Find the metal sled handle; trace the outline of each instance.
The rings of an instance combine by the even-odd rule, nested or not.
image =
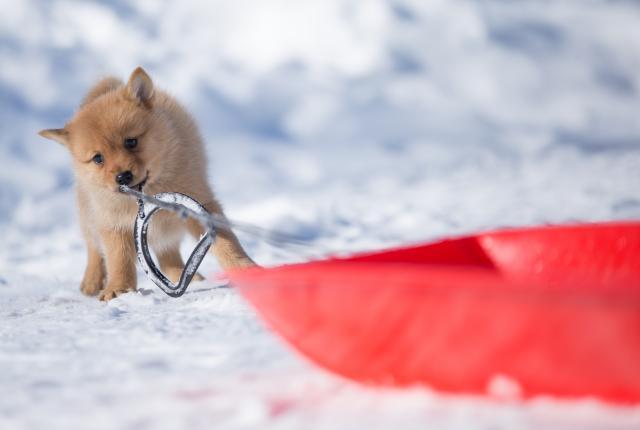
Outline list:
[[[151,218],[161,207],[151,202],[138,199],[139,209],[134,228],[134,235],[137,257],[147,275],[163,292],[172,297],[179,297],[183,295],[215,238],[215,232],[214,228],[205,231],[186,263],[177,285],[173,284],[161,271],[156,265],[152,258],[148,245],[148,229]],[[181,193],[159,193],[153,197],[161,202],[181,205],[199,214],[208,215],[206,209],[194,199]]]

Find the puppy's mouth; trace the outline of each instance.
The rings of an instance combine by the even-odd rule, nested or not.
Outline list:
[[[135,189],[140,192],[142,192],[143,187],[145,186],[148,181],[149,177],[149,172],[147,172],[145,178],[137,184],[135,185],[131,185],[130,188]]]

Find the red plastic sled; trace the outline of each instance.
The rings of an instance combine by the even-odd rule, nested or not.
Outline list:
[[[252,269],[228,273],[231,280],[274,330],[310,359],[335,373],[366,383],[401,386],[424,384],[445,392],[483,394],[500,387],[500,381],[511,381],[505,386],[522,398],[540,395],[564,397],[595,396],[605,400],[626,403],[640,403],[640,223],[611,223],[560,227],[546,227],[486,233],[434,243],[343,258],[265,269]]]

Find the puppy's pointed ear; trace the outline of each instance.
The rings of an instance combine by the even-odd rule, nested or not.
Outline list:
[[[62,128],[63,129],[49,129],[41,130],[38,134],[43,137],[49,139],[56,141],[61,144],[68,147],[69,145],[69,134],[66,129]]]
[[[137,67],[132,73],[127,84],[126,90],[130,98],[137,101],[142,104],[149,106],[154,94],[154,88],[152,80],[142,67]]]

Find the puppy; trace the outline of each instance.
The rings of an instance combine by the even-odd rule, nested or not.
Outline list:
[[[87,265],[80,289],[86,295],[99,295],[100,300],[109,300],[122,293],[135,290],[137,281],[135,268],[136,256],[133,234],[133,226],[138,207],[135,200],[119,192],[119,185],[127,185],[152,195],[161,192],[179,192],[195,198],[211,213],[225,215],[207,182],[207,163],[202,139],[193,119],[177,101],[165,92],[155,89],[152,80],[141,67],[134,70],[126,84],[113,77],[102,79],[88,93],[77,112],[64,128],[42,130],[38,134],[63,144],[72,155],[76,180],[77,202],[81,227],[87,246]],[[184,265],[179,250],[181,240],[186,232],[199,239],[204,229],[194,220],[183,222],[174,215],[164,212],[157,214],[149,229],[149,244],[156,255],[161,269],[174,283],[178,281]],[[255,265],[231,231],[220,231],[211,249],[223,269],[243,268]]]

